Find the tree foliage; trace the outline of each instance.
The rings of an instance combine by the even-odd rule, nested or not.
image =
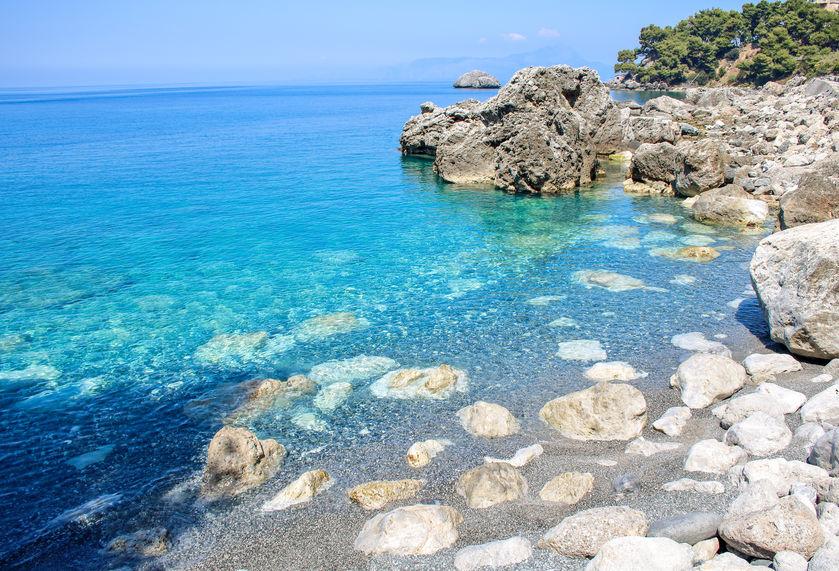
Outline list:
[[[739,64],[738,80],[758,84],[800,73],[810,76],[839,73],[839,13],[828,11],[806,0],[762,1],[743,5],[741,12],[713,9],[700,11],[671,27],[647,26],[640,31],[638,48],[619,51],[615,71],[642,82],[662,81],[672,84],[698,81],[718,76],[723,61],[737,61],[741,53],[756,54],[752,57],[745,57]],[[750,47],[749,52],[741,52],[742,47]]]

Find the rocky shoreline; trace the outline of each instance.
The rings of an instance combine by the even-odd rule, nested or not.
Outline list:
[[[721,89],[690,92],[685,102],[663,97],[642,105],[614,103],[594,72],[561,67],[523,69],[489,102],[466,101],[443,109],[428,102],[406,125],[401,140],[403,153],[433,156],[435,170],[444,180],[461,184],[491,184],[506,191],[533,194],[573,192],[597,179],[599,157],[617,153],[628,162],[625,192],[642,196],[679,195],[697,222],[732,226],[748,233],[766,225],[776,211],[779,231],[760,242],[749,271],[774,344],[751,336],[722,343],[691,331],[671,339],[688,357],[673,364],[673,377],[641,391],[644,374],[629,363],[608,361],[598,344],[567,346],[568,353],[590,364],[583,375],[592,386],[518,408],[503,402],[473,402],[440,424],[454,424],[471,447],[452,446],[439,427],[427,426],[408,447],[385,441],[345,451],[341,464],[324,470],[314,454],[305,471],[287,475],[283,469],[284,445],[272,439],[261,440],[244,427],[224,426],[212,440],[200,485],[203,501],[212,502],[267,488],[261,510],[277,516],[254,519],[252,506],[233,503],[228,514],[211,516],[206,526],[180,536],[170,554],[143,563],[150,568],[331,568],[471,569],[517,565],[521,569],[690,570],[714,571],[765,568],[819,571],[839,568],[839,404],[839,226],[835,172],[839,142],[836,84],[822,79],[791,87],[770,85],[759,91]],[[441,400],[468,393],[468,372],[442,364],[424,369],[387,369],[370,388],[379,398]],[[341,399],[340,382],[320,387],[304,375],[252,384],[246,404],[231,415],[232,421],[280,400],[316,392],[324,405]],[[139,553],[157,555],[162,533],[151,530],[118,541]],[[710,246],[689,246],[660,253],[678,259],[712,263],[720,253]],[[616,274],[579,276],[595,287],[641,287]]]

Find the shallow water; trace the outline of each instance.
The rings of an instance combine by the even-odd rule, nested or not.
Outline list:
[[[624,360],[651,374],[644,382],[660,384],[683,353],[669,344],[670,336],[698,329],[708,335],[761,326],[751,297],[735,309],[726,305],[749,287],[746,265],[759,237],[692,224],[677,200],[629,197],[621,192],[622,165],[608,164],[606,181],[567,197],[537,198],[445,185],[436,178],[428,161],[398,155],[400,125],[426,100],[448,105],[463,95],[442,85],[207,89],[0,96],[0,440],[0,562],[84,569],[114,563],[98,550],[117,533],[163,524],[177,530],[199,525],[203,511],[193,503],[189,482],[201,468],[207,442],[242,399],[241,381],[307,372],[321,363],[366,355],[384,357],[410,368],[448,363],[469,373],[469,391],[435,403],[376,399],[366,388],[389,368],[381,360],[358,359],[341,369],[319,367],[321,382],[351,381],[355,388],[342,405],[321,412],[310,397],[245,421],[263,437],[275,437],[291,450],[285,466],[291,472],[319,451],[386,441],[400,447],[421,435],[415,433],[479,397],[522,409],[534,399],[584,386],[584,362],[557,358],[560,341],[598,340],[610,360]],[[723,254],[711,264],[698,264],[650,254],[652,250],[693,244],[697,235],[712,237]],[[643,287],[608,288],[575,279],[575,273],[603,269],[644,281]],[[173,506],[173,488],[187,499]]]

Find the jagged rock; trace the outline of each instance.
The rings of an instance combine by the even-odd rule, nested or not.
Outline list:
[[[683,101],[667,96],[661,96],[648,100],[643,106],[643,113],[648,114],[657,112],[672,116],[678,119],[687,119],[691,118],[693,106]]]
[[[526,193],[560,193],[591,181],[595,170],[596,152],[615,152],[623,143],[623,127],[619,119],[619,111],[595,72],[584,68],[576,70],[566,66],[524,68],[516,73],[497,95],[484,103],[469,101],[415,116],[406,123],[400,141],[403,153],[435,156],[434,168],[443,179],[452,182],[475,184],[492,184],[505,190]]]
[[[521,537],[513,537],[508,539],[495,541],[479,545],[469,546],[459,550],[455,556],[454,566],[457,571],[472,571],[476,569],[506,567],[527,561],[532,555],[532,545],[528,539]]]
[[[816,441],[807,460],[808,463],[823,468],[832,476],[839,476],[839,429],[835,428],[826,433]]]
[[[759,226],[763,224],[768,216],[769,212],[767,203],[761,200],[753,199],[751,195],[735,185],[729,185],[724,187],[710,190],[699,195],[692,207],[693,216],[697,221],[711,223],[739,226]]]
[[[463,74],[453,83],[453,87],[458,88],[491,89],[501,87],[498,79],[486,72],[478,70],[473,70]]]
[[[625,454],[639,454],[648,457],[658,453],[669,451],[679,448],[682,445],[678,443],[660,442],[654,442],[646,440],[643,436],[640,436],[629,443],[625,450]]]
[[[794,433],[793,437],[793,441],[795,445],[805,450],[808,456],[816,442],[824,435],[826,431],[820,424],[812,422],[807,422],[799,426]]]
[[[630,147],[642,144],[652,144],[665,142],[670,143],[674,143],[678,140],[681,133],[681,127],[679,123],[668,118],[664,117],[640,116],[631,116],[624,121],[625,128],[624,135],[625,140]]]
[[[294,481],[284,488],[268,502],[262,506],[262,510],[266,512],[279,511],[284,510],[290,507],[308,502],[322,491],[326,490],[333,484],[333,480],[325,470],[319,469],[305,472]]]
[[[663,490],[671,492],[680,492],[687,491],[714,495],[724,493],[725,489],[724,485],[720,482],[714,481],[699,481],[688,478],[681,479],[665,483],[662,487]]]
[[[748,561],[729,552],[725,552],[717,555],[713,558],[705,562],[695,569],[698,571],[746,571],[763,570],[767,568],[760,566],[751,566]]]
[[[824,537],[815,513],[798,499],[791,496],[782,498],[772,507],[744,514],[740,513],[726,516],[719,528],[720,537],[730,546],[740,552],[750,556],[761,558],[771,558],[777,553],[783,551],[793,551],[809,559],[824,542]]]
[[[560,555],[579,557],[594,557],[602,546],[612,539],[632,536],[645,537],[648,527],[647,517],[641,512],[624,506],[594,508],[579,512],[564,519],[556,526],[548,531],[538,543],[538,547],[552,550]]]
[[[709,138],[696,141],[683,141],[678,144],[677,149],[682,158],[679,170],[674,182],[674,186],[676,193],[682,196],[693,196],[714,188],[722,186],[725,182],[725,171],[730,161],[728,144],[721,141]]]
[[[113,539],[106,545],[105,550],[110,553],[118,553],[136,556],[149,557],[157,557],[163,555],[169,550],[170,544],[170,537],[168,529],[161,527],[151,529],[141,530],[133,533],[121,535]]]
[[[761,412],[774,417],[782,419],[785,413],[781,403],[774,397],[764,393],[756,392],[736,397],[719,405],[712,410],[713,415],[720,419],[721,426],[726,429],[737,423],[746,419],[752,414],[756,412]]]
[[[479,509],[487,508],[500,503],[521,499],[527,494],[528,486],[524,477],[513,467],[506,463],[490,463],[470,470],[461,475],[456,486],[456,492],[465,498],[468,506]]]
[[[692,415],[689,407],[671,407],[657,420],[653,424],[653,428],[669,436],[673,437],[681,435],[688,421]]]
[[[587,389],[569,394],[548,402],[540,411],[540,418],[567,438],[578,440],[629,440],[640,435],[647,421],[647,405],[642,393],[630,385],[611,383],[601,383]]]
[[[839,219],[826,222],[803,225],[773,234],[760,242],[752,260],[750,269],[753,285],[769,325],[771,338],[786,345],[793,354],[823,359],[831,359],[839,356]]]
[[[835,154],[813,166],[811,170],[801,177],[797,189],[782,195],[780,202],[780,224],[782,229],[839,218],[839,154]]]
[[[676,374],[671,377],[670,384],[680,390],[680,395],[683,402],[692,409],[701,409],[730,396],[739,390],[745,385],[747,378],[745,369],[739,364],[727,357],[720,355],[705,353],[696,353],[679,365]]]
[[[459,410],[457,414],[464,429],[476,436],[487,438],[497,438],[509,436],[518,433],[520,429],[519,423],[505,407],[497,404],[478,401],[473,404]]]
[[[734,465],[746,462],[748,455],[740,446],[731,446],[713,439],[707,439],[695,443],[689,450],[684,466],[685,471],[694,471],[719,474],[724,474]]]
[[[589,379],[596,382],[607,381],[629,381],[644,377],[646,377],[646,373],[636,371],[636,369],[626,362],[618,361],[613,362],[603,362],[597,363],[585,371],[584,375]]]
[[[802,422],[807,422],[828,423],[834,425],[839,425],[839,383],[837,383],[811,397],[801,408],[800,414]]]
[[[203,480],[202,493],[207,496],[236,495],[261,484],[275,473],[281,465],[286,452],[285,448],[273,439],[260,440],[248,429],[225,426],[215,434],[209,446]]]
[[[759,354],[755,353],[750,355],[744,359],[743,364],[746,369],[747,373],[755,379],[761,381],[772,378],[776,375],[789,372],[793,372],[802,370],[802,365],[791,355],[775,353],[767,354]]]
[[[824,533],[827,538],[839,535],[839,505],[828,502],[822,502],[817,507],[817,513],[820,525]]]
[[[427,440],[415,443],[408,449],[406,456],[407,463],[413,468],[421,468],[429,464],[434,457],[435,457],[447,447],[452,444],[449,440],[429,439]]]
[[[370,390],[374,395],[380,398],[409,399],[431,399],[438,400],[447,398],[455,392],[463,392],[467,391],[468,379],[465,372],[444,364],[437,367],[422,369],[400,369],[386,374],[371,385]]]
[[[540,498],[545,501],[554,502],[570,505],[576,504],[593,490],[594,484],[594,477],[591,473],[567,472],[557,476],[546,483],[540,492]]]
[[[415,497],[425,484],[424,480],[405,479],[394,481],[373,481],[361,484],[350,489],[347,493],[350,500],[367,510],[375,510],[380,509],[390,503]]]
[[[715,537],[719,526],[722,520],[722,516],[718,514],[709,512],[690,512],[659,519],[651,524],[647,533],[648,537],[665,537],[677,542],[692,545],[701,541]]]
[[[690,571],[693,566],[693,552],[690,546],[662,537],[619,537],[609,541],[602,546],[595,557],[586,566],[586,571],[623,571],[631,569],[643,569],[647,571]]]
[[[429,555],[453,545],[458,539],[457,527],[464,521],[461,514],[451,507],[440,505],[415,505],[400,508],[375,516],[366,522],[354,543],[354,548],[367,554],[420,555]]]
[[[767,456],[778,452],[786,448],[792,440],[792,433],[782,418],[771,416],[763,412],[758,411],[751,414],[745,419],[736,423],[729,428],[725,436],[725,443],[732,445],[738,445],[752,456]]]

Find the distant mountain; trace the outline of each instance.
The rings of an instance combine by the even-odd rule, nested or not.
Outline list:
[[[428,58],[394,66],[385,70],[383,79],[390,81],[453,81],[466,71],[477,69],[490,73],[504,83],[519,69],[529,66],[544,66],[566,64],[576,67],[586,66],[597,70],[603,81],[607,80],[614,76],[611,65],[587,60],[571,48],[559,45],[555,45],[528,52],[499,57],[472,57]]]

